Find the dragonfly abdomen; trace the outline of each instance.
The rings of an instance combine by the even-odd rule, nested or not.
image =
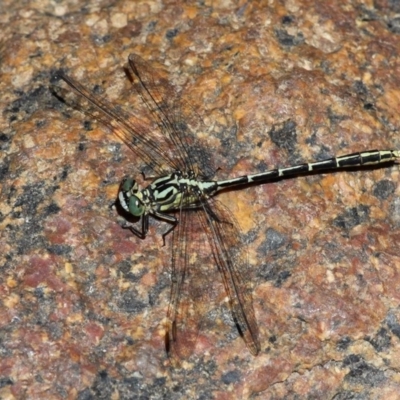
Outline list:
[[[247,184],[258,183],[262,183],[286,177],[299,175],[312,172],[319,172],[336,169],[361,166],[370,165],[375,165],[390,162],[398,162],[400,159],[400,151],[396,150],[373,150],[362,152],[349,154],[343,156],[333,157],[325,160],[301,164],[285,168],[279,168],[270,170],[259,174],[249,175],[218,182],[218,190]]]

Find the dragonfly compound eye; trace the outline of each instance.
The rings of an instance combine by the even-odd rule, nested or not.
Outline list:
[[[135,186],[136,182],[131,178],[126,178],[122,185],[122,191],[127,192],[128,192]]]
[[[129,199],[129,212],[133,215],[138,217],[142,215],[144,212],[144,206],[142,202],[135,196],[131,196]]]

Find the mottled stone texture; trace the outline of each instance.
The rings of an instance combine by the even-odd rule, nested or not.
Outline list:
[[[268,399],[397,399],[400,392],[400,191],[398,166],[364,169],[292,179],[219,195],[240,223],[254,275],[254,302],[263,351],[253,358],[233,325],[223,291],[215,294],[215,324],[204,326],[190,359],[171,369],[164,352],[164,323],[169,297],[169,248],[160,239],[166,225],[153,220],[148,238],[143,242],[119,226],[121,219],[110,205],[115,199],[120,179],[126,174],[140,174],[140,164],[120,141],[93,120],[65,105],[52,93],[51,86],[60,84],[54,75],[60,68],[86,85],[114,96],[113,73],[124,66],[131,51],[168,71],[170,81],[190,101],[208,128],[197,135],[212,153],[219,177],[263,171],[267,168],[374,148],[400,148],[400,4],[391,0],[363,1],[179,1],[0,1],[1,42],[0,69],[0,399],[130,399],[137,398]],[[210,259],[210,274],[218,274]]]

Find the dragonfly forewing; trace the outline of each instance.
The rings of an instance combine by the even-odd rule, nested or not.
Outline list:
[[[173,149],[173,156],[175,160],[173,164],[175,170],[186,171],[193,171],[197,176],[206,177],[214,176],[215,170],[212,161],[203,148],[199,150],[198,145],[198,140],[193,132],[200,132],[206,130],[203,120],[190,103],[183,98],[182,93],[178,92],[168,81],[163,70],[159,69],[149,68],[149,64],[136,54],[131,54],[128,61],[133,75],[133,85],[135,90],[140,96],[145,105],[151,121],[156,124],[158,129],[169,143],[164,149]]]

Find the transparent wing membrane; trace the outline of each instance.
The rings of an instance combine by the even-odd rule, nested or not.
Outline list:
[[[217,200],[212,198],[207,201],[203,206],[204,212],[202,215],[204,229],[207,233],[209,243],[211,247],[214,259],[222,276],[224,286],[229,298],[229,302],[231,309],[234,321],[238,328],[241,335],[252,354],[255,355],[260,351],[260,345],[258,335],[258,328],[253,308],[252,293],[253,290],[251,278],[252,274],[249,268],[246,249],[242,246],[241,235],[238,224],[231,213],[222,203]]]

